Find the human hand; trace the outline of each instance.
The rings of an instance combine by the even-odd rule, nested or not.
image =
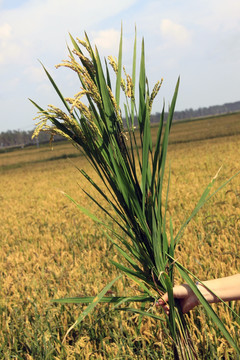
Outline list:
[[[179,299],[180,305],[183,313],[186,313],[191,310],[196,306],[200,304],[196,296],[189,286],[186,284],[182,284],[184,285],[174,286],[173,289],[173,294],[174,298]],[[169,293],[166,293],[158,300],[157,305],[161,305],[163,309],[167,315],[169,315],[168,294]]]
[[[217,279],[209,280],[202,282],[198,285],[198,288],[205,299],[210,303],[216,303],[220,301],[219,298],[223,301],[227,301],[240,300],[240,274],[236,274],[234,275]],[[191,310],[196,306],[200,304],[196,296],[191,289],[187,284],[177,286],[173,287],[173,294],[174,298],[179,299],[183,314]],[[162,306],[167,315],[169,314],[168,295],[166,292],[162,297],[156,304]]]

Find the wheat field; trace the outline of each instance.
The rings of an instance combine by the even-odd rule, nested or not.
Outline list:
[[[64,336],[84,307],[69,304],[65,306],[54,303],[52,299],[90,295],[95,295],[119,273],[108,261],[109,257],[117,259],[117,255],[99,225],[94,223],[84,215],[63,195],[63,191],[101,218],[101,212],[87,197],[80,188],[90,188],[76,167],[83,168],[96,181],[96,176],[84,157],[70,144],[64,142],[53,145],[53,151],[48,145],[37,148],[28,148],[0,154],[0,197],[1,203],[0,242],[0,271],[1,275],[0,292],[0,359],[172,359],[170,341],[164,337],[160,323],[150,318],[141,319],[135,314],[112,311],[109,305],[99,306],[96,311],[68,335],[66,342],[62,343]],[[173,126],[168,153],[168,162],[171,166],[171,177],[169,211],[173,221],[175,233],[193,208],[205,187],[221,167],[216,186],[221,184],[239,170],[240,148],[240,113],[228,116],[183,123]],[[205,206],[188,226],[177,252],[178,260],[202,280],[234,274],[240,271],[240,175],[213,198]],[[200,305],[189,314],[192,336],[201,359],[234,359],[234,353],[220,333],[207,319]],[[235,340],[239,345],[240,325],[237,319],[221,304],[214,304],[214,308]],[[128,295],[138,290],[135,284],[124,278],[112,287],[113,294]],[[233,302],[229,305],[239,314],[239,303]],[[160,309],[152,308],[148,311],[161,313]],[[94,194],[94,189],[89,191]]]

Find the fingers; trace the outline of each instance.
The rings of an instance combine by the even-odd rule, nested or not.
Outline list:
[[[164,303],[168,302],[168,293],[166,293],[158,300]]]
[[[167,302],[168,302],[168,293],[166,293],[157,301],[156,306],[161,306],[167,315],[169,315],[169,306]]]
[[[173,289],[173,295],[175,299],[179,299],[180,301],[180,305],[182,309],[183,313],[185,313],[191,310],[196,304],[195,297],[188,285],[184,284],[183,285],[175,286]],[[157,306],[161,306],[167,315],[169,315],[168,294],[169,293],[165,293],[158,301],[156,304]]]
[[[170,311],[168,303],[161,303],[159,300],[156,304],[156,306],[161,306],[164,311],[168,316],[169,314],[169,309]]]

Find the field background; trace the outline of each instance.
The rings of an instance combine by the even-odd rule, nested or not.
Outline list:
[[[73,305],[62,306],[51,302],[54,298],[95,295],[118,273],[108,260],[119,258],[104,234],[102,229],[79,212],[74,204],[61,193],[66,192],[82,205],[101,217],[102,215],[80,189],[90,187],[75,167],[82,168],[96,180],[95,174],[84,157],[70,144],[63,142],[53,145],[53,150],[48,146],[22,149],[17,151],[0,154],[0,244],[0,359],[173,359],[168,339],[164,337],[160,322],[144,318],[139,327],[139,316],[135,314],[109,311],[103,318],[104,313],[112,308],[100,305],[95,312],[69,334],[64,345],[62,341],[67,330],[74,322],[84,307]],[[221,184],[240,169],[240,113],[230,115],[178,123],[173,126],[168,153],[168,161],[171,165],[171,183],[169,205],[169,213],[173,220],[175,232],[197,202],[206,186],[221,167],[216,186]],[[240,243],[240,176],[238,176],[203,208],[187,228],[178,250],[178,260],[202,280],[239,273]],[[207,318],[202,308],[198,307],[189,314],[192,336],[201,359],[236,359],[233,351]],[[238,343],[240,336],[240,323],[222,304],[214,304],[214,308]],[[132,295],[138,291],[135,284],[124,278],[111,289],[115,295]],[[239,303],[231,302],[231,306],[239,313]],[[160,309],[153,308],[149,311],[161,313]],[[156,135],[157,128],[153,126],[152,131]]]

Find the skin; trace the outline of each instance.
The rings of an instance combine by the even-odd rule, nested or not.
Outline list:
[[[215,294],[219,297],[224,301],[240,300],[240,274],[230,276],[212,280],[204,281],[203,282],[204,285],[198,283],[198,288],[202,294],[209,303],[216,303],[220,301],[214,294]],[[196,306],[200,304],[196,296],[187,284],[176,286],[173,288],[173,292],[174,298],[179,299],[183,313],[186,313],[191,310]],[[162,306],[167,315],[169,312],[168,299],[168,295],[166,292],[158,301],[158,305]],[[206,285],[212,292],[203,286]]]

